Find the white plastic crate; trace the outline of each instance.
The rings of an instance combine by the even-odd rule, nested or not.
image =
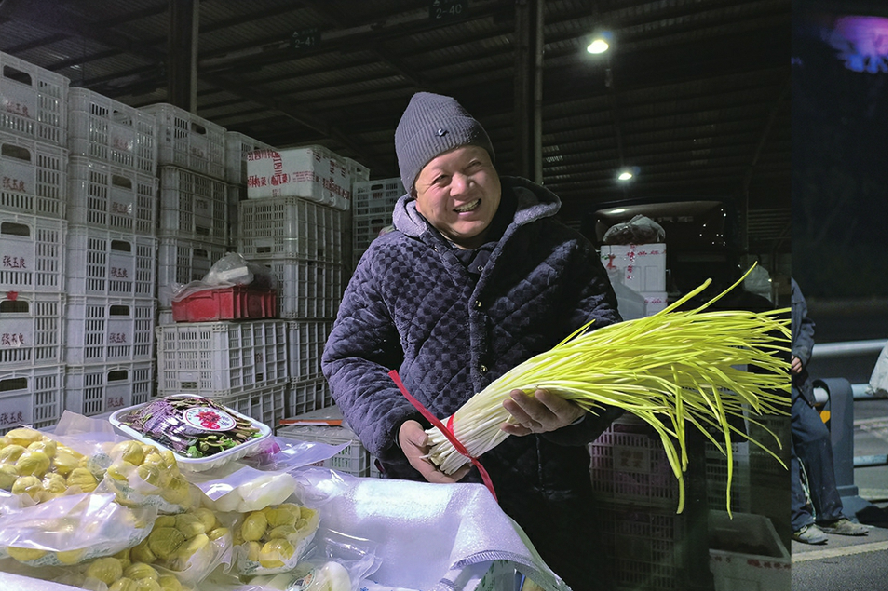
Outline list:
[[[217,400],[220,404],[250,417],[274,429],[280,420],[286,416],[286,396],[288,384],[284,383],[250,390],[236,396]]]
[[[332,398],[328,382],[324,379],[316,379],[312,380],[295,380],[291,383],[289,396],[288,411],[287,416],[291,417],[328,407],[333,405]]]
[[[16,292],[0,292],[0,369],[20,368],[34,366],[58,364],[62,362],[62,323],[65,316],[64,293]]]
[[[230,183],[240,184],[246,187],[247,179],[247,154],[257,150],[274,150],[275,148],[270,145],[235,131],[226,131],[224,136],[225,142],[225,180]]]
[[[768,477],[786,480],[791,459],[791,446],[787,444],[791,439],[791,417],[787,415],[766,415],[750,414],[748,429],[750,438],[762,443],[765,447],[775,452],[783,463],[756,445],[750,446],[750,471],[757,478]],[[774,435],[783,443],[782,449],[779,449]]]
[[[66,254],[67,292],[73,295],[113,296],[139,298],[154,298],[156,291],[156,260],[158,239],[151,236],[142,236],[89,227],[71,226],[68,231]]]
[[[152,236],[156,235],[157,179],[153,176],[141,174],[132,169],[126,169],[101,163],[84,157],[73,156],[69,159],[68,178],[67,220],[73,224],[87,225],[122,232]]]
[[[18,368],[11,371],[0,371],[0,435],[20,425],[30,425],[36,428],[48,427],[58,422],[62,414],[63,365],[53,365],[26,369]]]
[[[380,235],[380,231],[392,224],[392,219],[391,212],[387,215],[355,216],[352,221],[353,229],[353,247],[355,251],[364,252],[370,245],[373,240]]]
[[[240,236],[239,225],[239,205],[240,201],[246,200],[246,185],[227,184],[227,209],[228,231],[228,238],[233,250],[237,250],[237,242]]]
[[[400,197],[406,193],[399,177],[379,180],[353,183],[353,216],[382,216],[391,218],[394,207]]]
[[[353,183],[358,182],[370,181],[370,169],[351,158],[347,157],[342,157],[346,165],[347,174],[351,177]]]
[[[7,133],[0,132],[0,211],[8,212],[12,211],[60,219],[65,219],[67,165],[68,153],[66,149],[49,144],[15,136]]]
[[[732,512],[750,512],[752,507],[752,493],[750,467],[749,442],[732,442],[732,476],[730,506]],[[726,493],[728,469],[727,457],[719,451],[711,442],[706,442],[706,466],[707,496],[710,508],[716,510],[724,510],[726,506]]]
[[[207,175],[216,179],[225,179],[225,129],[203,118],[167,103],[157,103],[140,108],[140,110],[155,115],[157,128],[157,166],[169,165],[180,167]]]
[[[334,263],[342,263],[342,237],[344,225],[344,212],[296,197],[276,197],[258,200],[239,201],[237,249],[247,258],[278,256]]]
[[[256,320],[252,321],[180,323],[157,327],[158,391],[164,395],[184,393],[210,397],[226,397],[235,396],[255,388],[277,385],[289,381],[286,336],[286,322],[279,320]]]
[[[28,214],[0,212],[0,292],[11,290],[31,290],[41,292],[61,292],[65,290],[65,254],[67,221]]]
[[[324,347],[333,326],[333,320],[301,320],[288,322],[288,338],[290,353],[290,374],[294,381],[314,380],[322,377],[320,362]]]
[[[269,268],[277,280],[279,287],[279,315],[283,318],[320,319],[335,318],[343,293],[342,265],[338,264],[275,257],[270,259],[254,257],[251,261],[263,265]]]
[[[319,425],[288,425],[279,429],[277,435],[279,437],[337,445],[348,443],[347,447],[327,460],[323,461],[323,466],[358,477],[370,477],[370,455],[352,430],[345,426]]]
[[[157,256],[157,297],[161,307],[166,308],[171,308],[172,290],[175,285],[183,285],[203,278],[210,270],[213,265],[225,255],[227,248],[223,245],[208,244],[197,240],[166,236],[160,236]]]
[[[160,180],[160,202],[159,233],[173,233],[184,238],[191,238],[210,243],[226,245],[228,237],[227,219],[228,207],[228,191],[226,183],[192,171],[170,166],[163,166],[158,169]]]
[[[65,148],[67,125],[67,97],[70,82],[68,78],[2,52],[0,52],[0,132],[7,132]]]
[[[103,363],[124,360],[145,360],[154,358],[154,331],[156,324],[156,305],[154,300],[97,296],[69,296],[67,303],[66,334],[66,363],[73,364]]]
[[[151,176],[156,174],[157,156],[156,121],[154,115],[140,110],[85,88],[75,87],[68,90],[68,147],[71,155],[87,157],[92,161],[124,168],[139,173]]]
[[[65,373],[64,409],[88,416],[96,415],[147,402],[153,394],[155,375],[155,364],[151,360],[130,362],[122,360],[116,362],[86,365],[67,365]]]

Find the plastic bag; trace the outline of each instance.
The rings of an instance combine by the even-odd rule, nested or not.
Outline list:
[[[172,301],[177,302],[194,293],[210,289],[228,288],[237,285],[248,285],[258,290],[274,290],[278,288],[277,280],[268,268],[261,264],[248,261],[238,252],[229,252],[218,261],[212,265],[209,272],[202,279],[184,284],[175,284],[171,286]]]
[[[881,351],[874,366],[872,374],[866,389],[866,393],[880,397],[884,397],[888,396],[888,344]]]
[[[615,224],[607,230],[602,238],[603,244],[614,245],[645,244],[665,242],[665,231],[662,226],[643,215],[636,215],[629,221]]]
[[[291,571],[300,561],[318,530],[320,519],[319,511],[296,503],[284,503],[241,515],[233,526],[234,548],[233,561],[236,572],[246,575],[261,574],[273,574]]]
[[[155,524],[156,510],[152,507],[127,508],[115,503],[114,495],[81,493],[56,498],[46,503],[11,511],[0,518],[0,555],[10,557],[31,566],[56,566],[73,564],[111,555],[142,542]]]

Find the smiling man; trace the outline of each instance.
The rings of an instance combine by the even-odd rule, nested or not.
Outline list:
[[[562,204],[555,194],[524,179],[499,176],[494,166],[494,150],[485,129],[453,98],[428,93],[416,93],[407,107],[394,136],[405,193],[394,208],[394,231],[375,239],[360,261],[350,281],[322,359],[322,367],[342,414],[366,447],[380,461],[385,476],[444,483],[481,481],[477,469],[467,466],[448,476],[428,460],[427,422],[401,394],[386,372],[396,369],[409,392],[438,418],[446,418],[492,381],[530,357],[545,352],[591,320],[595,329],[619,321],[614,292],[595,250],[586,238],[553,219]],[[503,404],[514,418],[501,427],[512,436],[480,459],[492,478],[501,508],[520,524],[548,565],[574,589],[610,589],[593,517],[587,446],[620,414],[615,408],[589,415],[573,404],[540,389],[531,396],[516,390]]]

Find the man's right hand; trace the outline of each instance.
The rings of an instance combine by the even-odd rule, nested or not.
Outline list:
[[[469,471],[471,465],[463,466],[452,475],[445,475],[427,457],[430,447],[428,443],[428,437],[422,425],[416,421],[408,420],[399,427],[399,445],[409,462],[428,482],[439,483],[454,483],[462,479]]]
[[[791,363],[791,373],[796,374],[800,373],[803,369],[803,365],[801,359],[798,357],[793,356]]]

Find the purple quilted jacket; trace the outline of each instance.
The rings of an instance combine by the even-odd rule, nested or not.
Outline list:
[[[502,177],[503,199],[515,199],[517,211],[476,283],[454,254],[453,247],[415,209],[415,202],[405,194],[397,203],[393,216],[396,231],[375,239],[360,261],[348,285],[322,360],[322,369],[331,386],[334,399],[366,448],[381,461],[388,477],[421,479],[393,441],[398,426],[409,418],[425,424],[386,373],[396,368],[409,392],[442,420],[500,375],[530,357],[546,351],[593,318],[597,328],[619,321],[614,292],[598,256],[589,241],[553,218],[561,204],[558,196],[524,179]],[[588,414],[581,423],[539,436],[511,437],[481,458],[502,499],[512,490],[535,491],[546,497],[570,496],[589,488],[588,453],[583,445],[600,435],[620,412],[608,408],[598,416]],[[478,481],[476,469],[465,480]]]

